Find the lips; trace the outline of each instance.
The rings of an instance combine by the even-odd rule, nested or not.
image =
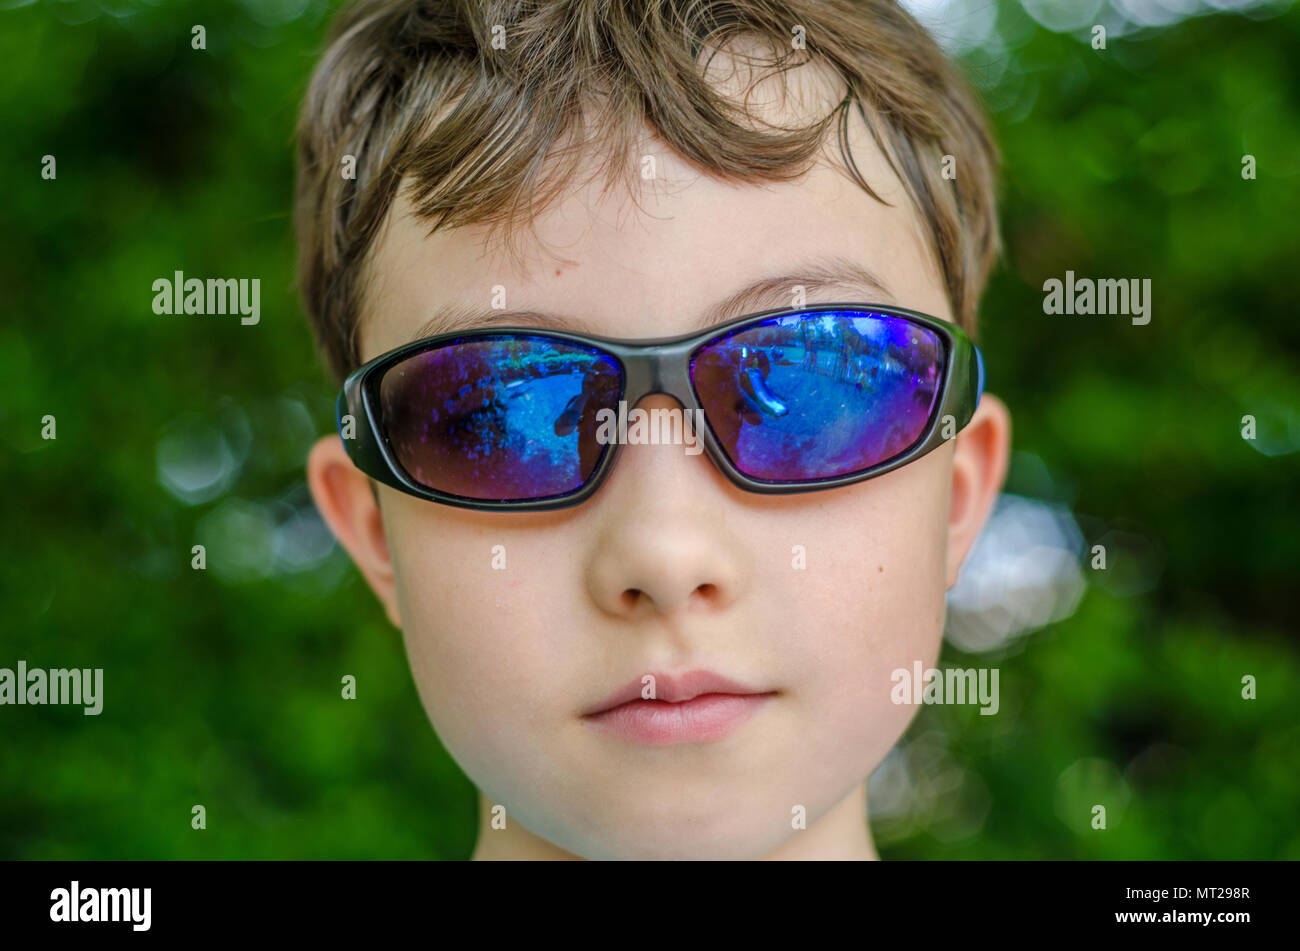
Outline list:
[[[675,677],[665,674],[648,674],[626,685],[586,712],[584,716],[592,716],[632,701],[641,701],[647,685],[642,683],[645,676],[653,676],[653,700],[671,703],[681,703],[706,694],[728,694],[741,696],[767,693],[706,670],[693,670]]]
[[[776,691],[763,692],[708,671],[692,671],[679,676],[653,674],[654,700],[643,698],[643,692],[649,685],[634,681],[608,697],[584,716],[584,722],[629,742],[658,746],[677,743],[702,742],[722,739],[752,717],[777,695]]]

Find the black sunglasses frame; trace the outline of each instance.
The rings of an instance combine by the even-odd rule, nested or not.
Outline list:
[[[663,393],[676,399],[685,410],[704,410],[690,381],[690,360],[701,347],[748,324],[780,316],[808,315],[826,312],[860,312],[904,319],[936,333],[944,344],[945,360],[941,392],[923,433],[907,451],[865,470],[821,480],[776,483],[752,479],[738,470],[717,441],[705,412],[703,432],[697,434],[714,463],[739,488],[760,494],[788,494],[824,490],[857,483],[884,474],[924,456],[946,441],[942,420],[953,416],[952,436],[964,428],[974,414],[984,387],[984,366],[980,350],[957,325],[922,313],[891,306],[853,302],[780,308],[747,315],[690,334],[637,341],[517,326],[493,327],[443,334],[419,340],[375,357],[350,374],[341,388],[336,405],[336,422],[348,456],[362,472],[381,483],[418,498],[476,510],[554,510],[578,505],[593,495],[611,471],[622,446],[612,442],[585,483],[571,493],[528,500],[484,500],[449,494],[415,483],[396,460],[377,412],[379,383],[387,369],[418,354],[455,342],[516,333],[599,349],[616,359],[624,374],[621,398],[631,408],[647,395]],[[354,420],[354,436],[345,436],[345,415]]]

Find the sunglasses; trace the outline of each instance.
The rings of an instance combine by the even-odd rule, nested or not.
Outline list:
[[[958,326],[924,314],[880,305],[839,303],[753,313],[695,334],[637,341],[515,327],[442,334],[406,345],[372,359],[347,377],[337,401],[337,422],[347,453],[358,469],[379,482],[422,499],[478,510],[560,509],[580,503],[593,494],[612,469],[620,442],[611,423],[648,394],[665,392],[685,407],[681,436],[689,444],[691,435],[735,486],[757,493],[794,493],[834,488],[882,475],[930,452],[968,424],[984,389],[981,352]],[[704,420],[701,432],[690,426],[691,417]]]

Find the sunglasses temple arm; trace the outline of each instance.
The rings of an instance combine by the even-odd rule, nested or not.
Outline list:
[[[336,402],[336,427],[349,457],[357,468],[371,477],[387,484],[392,484],[392,477],[377,442],[374,428],[363,398],[360,379],[354,376],[348,378],[341,389]]]
[[[956,431],[960,432],[969,422],[978,406],[985,386],[985,372],[982,354],[978,346],[968,340],[962,340],[955,346],[953,373],[941,415],[953,415],[956,425]]]

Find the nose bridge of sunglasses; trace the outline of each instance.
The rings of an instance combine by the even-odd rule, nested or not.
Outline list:
[[[695,404],[690,385],[688,365],[690,350],[685,344],[656,344],[621,346],[618,355],[625,367],[626,379],[624,398],[630,409],[646,397],[663,394],[673,398],[685,409]]]

